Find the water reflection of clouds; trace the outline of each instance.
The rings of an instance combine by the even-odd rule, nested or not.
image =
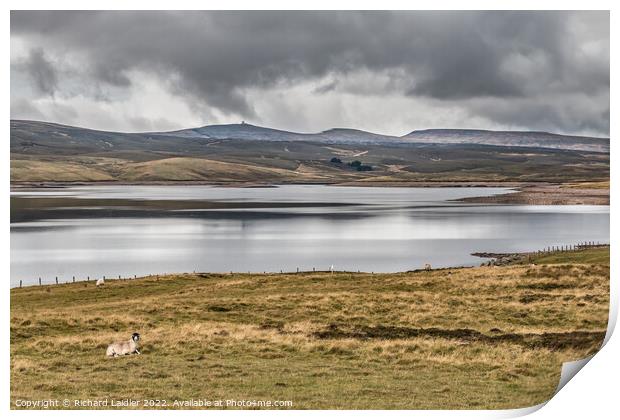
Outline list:
[[[13,197],[65,197],[95,199],[163,200],[218,200],[225,201],[236,200],[250,202],[330,202],[353,202],[363,204],[380,204],[454,200],[469,197],[494,195],[513,191],[509,188],[469,187],[465,188],[455,187],[426,188],[386,187],[376,188],[315,185],[285,185],[263,188],[243,188],[204,186],[200,185],[188,186],[172,186],[102,185],[97,186],[74,186],[50,190],[46,189],[15,190],[10,192]]]
[[[419,194],[415,200],[376,188],[361,188],[359,202],[371,201],[366,196],[377,190],[380,197],[375,203],[332,207],[259,208],[147,212],[129,218],[124,210],[114,209],[116,217],[95,217],[101,210],[84,212],[85,217],[11,223],[11,285],[23,279],[26,285],[39,276],[53,280],[55,275],[85,277],[150,274],[159,272],[210,271],[268,271],[326,268],[333,264],[339,269],[375,271],[396,271],[418,268],[428,262],[434,266],[475,265],[482,261],[468,254],[478,251],[526,251],[552,245],[564,245],[586,240],[609,241],[609,206],[501,206],[458,203],[442,203],[428,191]],[[323,188],[304,187],[296,191],[313,191],[302,200],[326,201],[328,197],[318,194]],[[459,194],[484,195],[484,191],[459,189]],[[338,187],[332,187],[328,195],[334,194]],[[346,196],[340,200],[350,201],[352,197]],[[171,187],[161,187],[160,193]]]

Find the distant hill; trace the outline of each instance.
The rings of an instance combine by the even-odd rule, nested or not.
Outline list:
[[[378,144],[382,143],[397,144],[403,143],[402,139],[398,137],[383,135],[355,129],[335,128],[320,133],[314,136],[320,137],[325,141],[339,143],[337,142],[348,143],[360,142],[367,143],[373,143]]]
[[[374,143],[401,142],[400,137],[389,136],[367,132],[361,130],[341,128],[335,128],[318,133],[299,133],[257,126],[245,123],[240,124],[210,125],[197,128],[188,129],[166,132],[148,133],[149,135],[162,136],[171,136],[187,138],[217,139],[220,140],[227,139],[244,140],[267,141],[308,141],[334,143]]]
[[[169,151],[179,147],[192,147],[190,143],[178,139],[212,140],[286,141],[291,142],[301,141],[340,144],[374,144],[399,145],[413,143],[490,145],[506,147],[527,147],[604,152],[609,152],[609,138],[569,136],[540,132],[498,131],[449,129],[418,130],[401,137],[383,135],[355,129],[335,128],[318,133],[299,133],[252,125],[244,123],[240,124],[211,125],[195,128],[166,132],[128,133],[109,132],[45,122],[18,120],[11,120],[11,146],[15,147],[18,143],[26,145],[30,142],[40,142],[47,145],[51,140],[57,146],[70,144],[74,147],[101,148],[159,149]]]
[[[149,147],[148,137],[140,134],[133,134],[102,131],[45,122],[21,120],[11,120],[10,131],[10,139],[11,153],[20,152],[28,153],[61,154],[67,153],[74,154],[98,151],[121,150],[143,150]]]
[[[78,182],[107,182],[111,181],[138,182],[277,183],[405,182],[444,181],[451,182],[542,181],[557,182],[606,181],[609,175],[609,140],[542,133],[494,132],[471,130],[430,130],[413,132],[403,137],[386,136],[359,130],[338,128],[312,134],[297,133],[246,124],[215,125],[169,132],[145,133],[119,133],[34,121],[12,120],[10,126],[11,182]],[[357,171],[357,166],[347,164],[358,160],[369,171]]]
[[[210,125],[196,128],[186,129],[168,132],[148,133],[152,135],[191,138],[222,139],[254,140],[261,141],[290,141],[297,140],[312,139],[313,135],[308,135],[263,127],[244,123],[240,124]]]
[[[391,136],[373,133],[361,130],[342,128],[335,128],[318,133],[309,134],[292,132],[257,126],[245,123],[241,124],[213,125],[190,129],[159,133],[148,133],[152,135],[175,136],[189,138],[254,140],[261,141],[311,141],[348,144],[360,143],[369,144],[382,144],[386,143],[397,144],[414,142],[419,143],[454,144],[475,144],[514,147],[530,147],[605,152],[609,152],[609,138],[600,138],[562,135],[544,132],[512,131],[469,130],[461,129],[439,129],[417,130],[401,137]]]
[[[610,148],[610,142],[608,138],[599,138],[561,135],[544,132],[472,130],[459,129],[431,129],[427,130],[416,130],[402,137],[401,139],[424,143],[457,144],[477,144],[518,147],[539,147],[568,150],[581,150],[586,151],[609,152]]]

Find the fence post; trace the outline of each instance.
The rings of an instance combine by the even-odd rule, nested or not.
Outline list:
[[[41,286],[41,277],[38,278],[39,286]]]
[[[72,281],[75,282],[75,276],[72,276]]]
[[[58,278],[56,275],[55,280],[56,284],[58,284]]]
[[[20,284],[19,287],[22,288],[22,280],[20,280]]]

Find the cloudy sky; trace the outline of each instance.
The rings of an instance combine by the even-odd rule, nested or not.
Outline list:
[[[316,132],[335,127],[350,127],[399,136],[420,128],[469,128],[539,130],[571,134],[609,136],[609,14],[605,12],[120,12],[11,11],[11,118],[43,120],[100,129],[123,131],[160,131],[245,120],[255,124],[302,132]]]

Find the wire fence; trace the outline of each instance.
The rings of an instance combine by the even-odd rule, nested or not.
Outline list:
[[[557,245],[551,246],[532,252],[520,253],[529,256],[542,256],[560,252],[570,252],[595,248],[602,248],[609,247],[610,244],[590,241],[569,245]],[[138,276],[134,275],[129,277],[120,275],[113,277],[100,276],[102,278],[86,276],[86,279],[82,278],[76,280],[76,276],[71,276],[71,280],[61,281],[56,275],[53,283],[44,283],[41,277],[38,277],[38,286],[48,285],[56,285],[74,283],[78,282],[81,283],[95,282],[96,285],[101,279],[104,283],[108,280],[127,280],[141,278],[153,278],[159,281],[160,275],[154,275],[150,274]],[[293,271],[279,270],[279,274],[289,274],[329,272],[343,272],[360,273],[360,270],[336,270],[332,266],[324,270],[317,271],[316,267],[312,267],[312,270],[302,270],[298,267]],[[238,272],[230,271],[230,274],[275,274],[278,272],[268,272],[266,271],[253,273],[249,271],[245,272]],[[23,281],[19,280],[19,288],[23,287]],[[425,269],[430,269],[429,264]],[[195,270],[192,274],[196,274]]]

